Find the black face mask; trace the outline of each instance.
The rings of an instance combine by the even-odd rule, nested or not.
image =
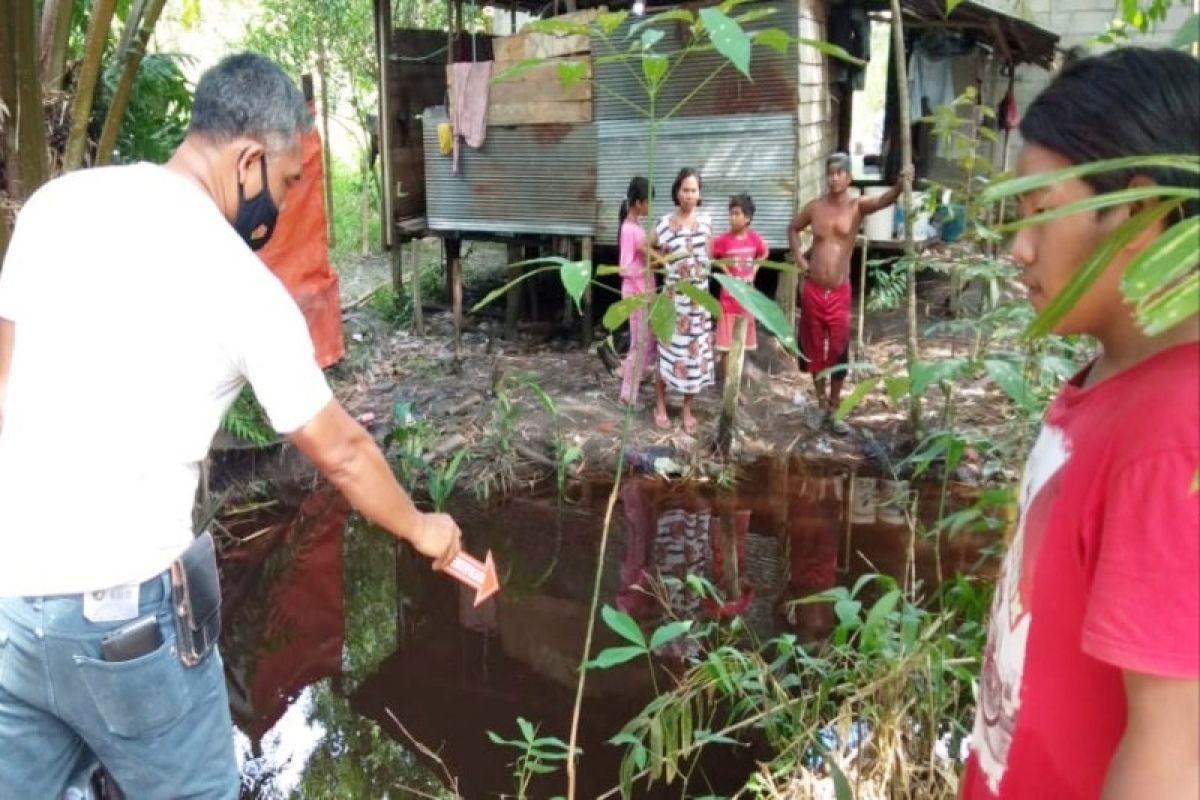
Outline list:
[[[261,249],[271,237],[279,215],[279,211],[271,196],[267,180],[266,155],[260,160],[262,189],[254,198],[247,200],[242,182],[238,183],[238,208],[232,225],[253,252]],[[261,228],[264,232],[257,238],[252,238],[253,233]]]

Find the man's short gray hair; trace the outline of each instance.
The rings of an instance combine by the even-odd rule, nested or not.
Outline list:
[[[852,163],[851,158],[846,152],[835,152],[826,158],[825,166],[827,173],[830,168],[834,168],[848,173],[851,171]]]
[[[258,54],[247,52],[226,57],[203,74],[196,88],[188,133],[202,135],[214,141],[221,142],[243,136],[259,140],[270,150],[278,150],[291,146],[297,135],[311,127],[311,118],[303,96],[294,83],[276,63]]]

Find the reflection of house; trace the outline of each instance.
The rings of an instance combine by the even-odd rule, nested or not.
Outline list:
[[[376,2],[385,91],[381,93],[385,163],[387,233],[398,258],[400,241],[426,232],[445,239],[452,257],[462,239],[502,239],[517,247],[532,245],[544,252],[575,253],[614,243],[617,207],[630,176],[648,171],[648,125],[637,109],[647,108],[646,94],[628,68],[641,65],[611,59],[614,49],[624,51],[632,16],[609,39],[521,34],[504,40],[391,29],[385,3]],[[675,112],[661,127],[656,140],[655,179],[659,211],[668,206],[670,181],[682,165],[700,168],[712,209],[720,219],[724,196],[737,191],[752,191],[759,209],[755,225],[773,249],[784,248],[786,223],[799,205],[820,194],[824,156],[849,142],[852,74],[810,46],[791,47],[784,56],[760,45],[753,50],[750,82],[730,67],[709,78],[722,62],[713,52],[688,57],[670,76],[661,93],[658,113]],[[450,158],[440,155],[436,124],[445,120],[446,61],[517,57],[550,53],[561,63],[585,63],[582,79],[572,89],[563,88],[555,68],[523,74],[521,86],[495,87],[494,119],[481,150],[463,149],[460,174],[453,174]],[[1058,37],[1028,22],[968,0],[959,3],[947,19],[943,0],[902,0],[912,37],[947,28],[957,30],[985,56],[978,79],[989,103],[1000,64],[1050,66]],[[860,21],[888,4],[877,0],[798,0],[769,6],[773,14],[745,23],[749,31],[772,27],[809,40],[826,40],[846,27],[839,16],[850,6],[860,10]],[[668,22],[656,50],[677,53],[687,29]],[[766,11],[768,5],[751,3],[737,7],[738,15]],[[544,4],[514,0],[513,9],[541,10]]]

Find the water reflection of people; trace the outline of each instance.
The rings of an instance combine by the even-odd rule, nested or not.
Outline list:
[[[802,641],[813,641],[829,634],[834,624],[833,605],[828,602],[797,602],[835,587],[839,536],[842,525],[842,506],[839,479],[815,479],[816,490],[813,494],[804,493],[794,508],[788,525],[790,573],[789,588],[782,612],[787,622]]]
[[[621,567],[621,587],[617,599],[618,608],[644,621],[656,620],[664,615],[678,619],[731,618],[744,612],[754,597],[753,587],[739,576],[737,566],[745,557],[745,543],[751,515],[749,510],[736,510],[726,516],[732,520],[733,547],[726,551],[722,546],[723,527],[720,513],[712,500],[694,493],[668,495],[655,500],[656,485],[631,479],[622,488],[620,494],[626,518],[626,555]],[[726,595],[720,600],[700,596],[685,584],[689,574],[705,578]],[[663,655],[681,657],[692,654],[695,646],[685,637],[667,646]]]

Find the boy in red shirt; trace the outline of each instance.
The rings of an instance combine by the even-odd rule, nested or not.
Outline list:
[[[726,261],[725,270],[733,277],[752,284],[756,270],[755,261],[766,258],[768,251],[766,244],[757,233],[750,228],[755,212],[755,205],[750,195],[742,193],[731,197],[729,201],[730,230],[715,239],[711,251],[714,259]],[[720,295],[722,313],[716,324],[715,348],[718,353],[717,368],[723,382],[725,374],[727,356],[732,344],[735,317],[742,316],[747,317],[745,351],[756,350],[757,340],[755,319],[722,287]]]
[[[1061,334],[1090,334],[1101,344],[1101,354],[1069,383],[1047,411],[1044,425],[1027,463],[1020,490],[1020,517],[996,589],[983,664],[976,721],[960,795],[968,800],[1110,798],[1196,799],[1200,792],[1200,497],[1194,487],[1200,462],[1200,319],[1195,315],[1152,337],[1140,328],[1119,284],[1126,268],[1168,226],[1198,212],[1191,201],[1162,224],[1130,241],[1054,329]],[[1019,129],[1025,143],[1017,168],[1021,175],[1036,175],[1083,163],[1126,156],[1195,155],[1200,151],[1200,62],[1181,52],[1125,48],[1069,64],[1033,103]],[[1020,230],[1011,247],[1032,303],[1039,311],[1056,297],[1100,243],[1145,204],[1134,204],[1076,213]],[[1140,168],[1067,179],[1020,197],[1024,216],[1057,209],[1099,193],[1147,185],[1197,186],[1195,171]]]

